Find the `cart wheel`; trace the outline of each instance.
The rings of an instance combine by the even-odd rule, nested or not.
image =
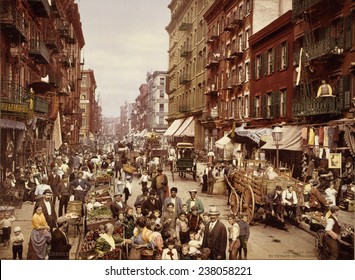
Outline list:
[[[229,198],[229,207],[231,214],[237,215],[239,211],[240,207],[240,199],[238,195],[234,189],[233,188]]]
[[[240,211],[242,213],[246,213],[248,217],[248,221],[249,223],[253,220],[255,207],[255,199],[253,191],[251,187],[249,186],[246,187],[241,196]]]
[[[325,260],[329,259],[329,250],[328,246],[325,241],[325,236],[326,238],[325,232],[326,231],[322,229],[317,231],[315,239],[315,253],[318,259],[321,260]]]

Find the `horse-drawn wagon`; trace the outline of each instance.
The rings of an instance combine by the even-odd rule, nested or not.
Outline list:
[[[171,161],[171,164],[172,178],[174,182],[174,172],[178,173],[180,177],[186,177],[186,174],[191,174],[194,180],[196,181],[196,167],[197,169],[194,149],[194,145],[190,143],[186,143],[180,142],[182,143],[177,143],[176,147],[177,153],[177,159]]]

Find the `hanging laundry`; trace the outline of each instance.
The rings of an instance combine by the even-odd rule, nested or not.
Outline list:
[[[323,127],[319,127],[318,130],[318,137],[319,143],[321,146],[324,142],[324,129]]]
[[[329,147],[329,135],[328,133],[329,127],[324,127],[324,137],[323,146],[325,147]]]
[[[313,147],[315,138],[315,133],[313,128],[309,128],[308,139],[308,145],[312,145]]]

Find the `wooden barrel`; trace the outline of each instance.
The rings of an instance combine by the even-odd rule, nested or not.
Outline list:
[[[73,200],[75,201],[70,201],[68,202],[67,213],[73,213],[79,215],[77,216],[81,216],[82,210],[82,202],[78,200]]]

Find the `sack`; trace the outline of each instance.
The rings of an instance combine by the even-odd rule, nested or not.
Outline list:
[[[69,199],[69,201],[74,201],[74,195],[71,195]]]

